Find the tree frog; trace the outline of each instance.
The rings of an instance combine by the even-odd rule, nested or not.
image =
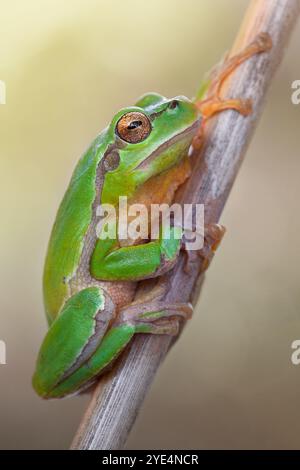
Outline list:
[[[155,93],[149,93],[140,98],[133,106],[122,109],[116,113],[107,128],[98,135],[78,163],[58,211],[50,239],[45,264],[43,282],[45,308],[49,324],[49,329],[41,346],[33,379],[33,387],[42,398],[56,398],[79,392],[90,386],[115,360],[137,333],[173,335],[177,333],[179,320],[191,317],[191,306],[183,303],[172,304],[162,301],[159,295],[151,294],[141,300],[133,301],[138,280],[158,277],[172,268],[176,262],[182,245],[182,229],[171,226],[171,236],[166,238],[161,231],[159,238],[146,243],[124,244],[118,237],[103,239],[96,235],[97,207],[102,204],[118,205],[119,196],[127,196],[129,202],[142,202],[147,205],[152,203],[171,202],[177,189],[190,176],[190,165],[188,153],[192,143],[199,144],[205,122],[218,111],[234,109],[246,116],[251,110],[250,102],[240,99],[224,101],[220,98],[220,86],[229,73],[244,60],[254,54],[268,49],[270,45],[269,37],[262,33],[241,53],[223,64],[216,75],[203,86],[194,101],[181,96],[169,99]],[[222,229],[217,225],[212,232],[211,241],[208,251],[212,251],[223,234]]]

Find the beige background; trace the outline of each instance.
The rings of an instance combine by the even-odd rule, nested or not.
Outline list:
[[[204,72],[217,62],[231,44],[247,4],[246,0],[192,0],[58,1],[11,0],[1,4],[0,78],[7,84],[7,104],[0,107],[1,188],[1,298],[0,337],[7,345],[7,365],[0,365],[0,448],[66,448],[70,442],[87,402],[87,397],[47,402],[35,396],[30,383],[36,355],[46,328],[41,295],[41,277],[47,241],[56,210],[77,159],[99,130],[104,127],[118,108],[130,104],[145,91],[158,91],[168,96],[179,94],[193,95]],[[128,442],[130,448],[300,448],[300,369],[290,363],[291,342],[300,337],[299,246],[299,205],[300,189],[299,128],[300,108],[291,104],[291,82],[300,78],[299,42],[300,32],[299,26],[294,35],[283,64],[272,85],[265,111],[222,218],[229,231],[207,277],[203,294],[192,321],[160,370]]]

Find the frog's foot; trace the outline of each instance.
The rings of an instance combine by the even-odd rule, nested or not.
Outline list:
[[[213,223],[212,224],[208,224],[205,228],[204,245],[202,249],[197,252],[198,256],[199,256],[203,259],[203,263],[201,269],[202,271],[206,270],[209,266],[212,259],[227,229],[222,225]]]
[[[164,334],[174,336],[178,334],[179,328],[179,319],[185,320],[190,319],[193,311],[191,304],[187,303],[171,303],[163,301],[155,300],[151,302],[139,303],[128,306],[121,310],[116,325],[134,325],[136,333]]]
[[[184,271],[189,274],[190,269],[190,265],[193,261],[195,254],[203,259],[203,262],[201,267],[201,271],[204,271],[208,268],[215,253],[226,231],[226,229],[223,225],[212,223],[205,226],[204,231],[203,247],[199,250],[188,250],[186,246],[185,240],[183,240],[182,247],[186,256]]]
[[[241,64],[254,55],[260,53],[267,51],[272,47],[272,42],[269,33],[259,33],[253,41],[238,54],[228,59],[225,59],[224,63],[218,69],[214,69],[210,80],[209,93],[207,97],[203,100],[197,100],[196,105],[200,111],[203,117],[203,122],[198,135],[194,138],[193,145],[194,148],[198,148],[202,145],[203,139],[203,132],[206,121],[215,114],[224,110],[231,109],[235,110],[245,116],[249,115],[252,110],[252,105],[251,100],[245,99],[233,99],[223,100],[220,96],[222,86],[227,77]]]

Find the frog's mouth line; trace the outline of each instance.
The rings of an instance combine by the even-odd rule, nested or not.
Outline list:
[[[155,150],[143,161],[138,164],[133,170],[141,170],[147,168],[155,158],[171,145],[172,145],[184,139],[189,135],[194,136],[199,128],[201,123],[201,116],[193,124],[178,134],[177,134],[162,144]]]

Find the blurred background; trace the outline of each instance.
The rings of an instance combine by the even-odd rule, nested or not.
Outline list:
[[[248,2],[244,0],[199,0],[105,1],[12,0],[1,3],[0,79],[7,83],[7,105],[0,105],[1,199],[2,231],[0,281],[1,297],[0,338],[7,344],[7,365],[0,365],[0,447],[4,449],[51,449],[68,447],[88,401],[88,396],[46,402],[37,397],[31,387],[31,377],[40,343],[46,331],[41,289],[43,263],[50,230],[59,204],[77,159],[119,108],[133,103],[138,96],[147,91],[157,91],[170,97],[178,94],[193,95],[203,74],[219,60],[232,43]],[[265,110],[221,220],[228,231],[208,274],[194,317],[160,369],[128,441],[127,449],[182,448],[212,449],[217,448],[300,448],[300,368],[291,364],[291,342],[300,338],[299,240],[300,224],[298,219],[300,190],[299,125],[300,107],[291,104],[291,82],[300,78],[300,28],[298,24],[282,65],[272,85]]]

